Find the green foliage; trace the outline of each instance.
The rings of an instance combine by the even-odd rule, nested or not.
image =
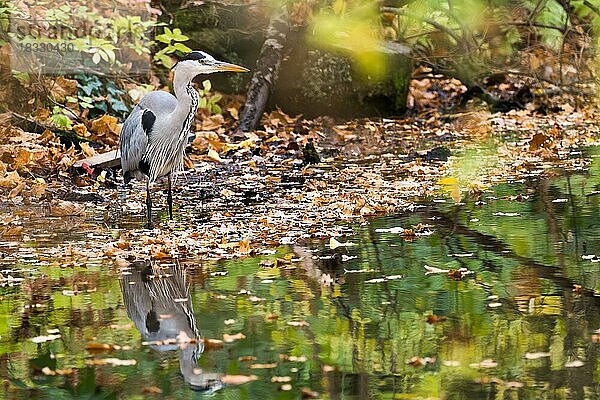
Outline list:
[[[80,107],[90,109],[90,116],[91,118],[105,114],[110,113],[121,118],[125,117],[129,110],[124,101],[125,92],[117,87],[114,81],[107,79],[102,80],[98,76],[89,74],[81,74],[76,76],[78,83],[78,88],[77,101]]]
[[[219,94],[210,94],[211,84],[210,80],[204,80],[202,83],[202,89],[198,90],[199,96],[199,107],[207,110],[211,114],[220,114],[222,111],[221,107],[217,104],[223,97]]]
[[[356,62],[359,71],[366,75],[376,78],[383,76],[385,72],[385,60],[382,53],[378,50],[382,39],[379,35],[378,28],[379,13],[376,2],[364,2],[350,3],[340,0],[333,3],[332,7],[324,8],[311,22],[311,27],[308,31],[308,41],[337,52],[348,52]]]
[[[73,125],[72,121],[65,113],[64,109],[58,106],[53,106],[52,114],[48,120],[60,128],[67,129],[71,129]]]
[[[404,2],[385,2],[393,4],[398,3],[396,8],[384,8],[388,16],[382,18],[378,2],[338,0],[329,1],[313,19],[308,34],[311,41],[319,45],[351,54],[359,66],[358,70],[376,78],[386,66],[381,54],[383,40],[394,40],[410,46],[417,61],[434,67],[437,71],[456,77],[468,86],[495,71],[514,68],[516,64],[526,68],[526,63],[516,57],[518,50],[547,48],[555,51],[555,57],[566,50],[565,43],[569,42],[573,58],[583,57],[587,51],[596,46],[595,41],[600,30],[600,18],[597,14],[599,6],[593,2],[548,0],[491,0],[411,0]],[[533,60],[531,69],[534,70],[547,60]],[[581,44],[592,38],[593,45]],[[559,62],[551,59],[546,65]],[[396,14],[396,19],[388,15]]]
[[[180,29],[176,28],[172,30],[167,27],[164,27],[164,32],[154,38],[159,42],[165,44],[165,47],[158,51],[154,56],[154,61],[170,69],[173,65],[172,61],[169,55],[177,53],[182,54],[188,53],[192,50],[181,42],[189,41],[189,37],[183,35]]]

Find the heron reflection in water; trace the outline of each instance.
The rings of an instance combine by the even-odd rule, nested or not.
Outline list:
[[[151,343],[150,347],[159,351],[167,351],[179,349],[179,360],[180,370],[186,383],[194,390],[208,392],[216,391],[223,386],[218,373],[201,371],[197,366],[197,362],[204,349],[199,330],[195,319],[184,269],[178,265],[157,268],[144,261],[136,261],[123,274],[121,282],[121,288],[127,313],[142,336],[143,340]],[[191,343],[182,342],[182,338],[186,339],[186,334]]]

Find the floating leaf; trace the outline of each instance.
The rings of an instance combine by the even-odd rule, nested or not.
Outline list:
[[[229,385],[238,385],[247,383],[253,381],[257,380],[259,378],[255,375],[225,375],[220,378],[223,383]]]

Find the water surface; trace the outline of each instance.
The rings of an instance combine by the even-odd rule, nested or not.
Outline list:
[[[84,263],[77,263],[77,242],[96,240],[85,233],[86,227],[61,221],[62,229],[44,233],[44,221],[40,222],[39,235],[25,240],[35,251],[8,241],[2,242],[4,275],[19,279],[0,288],[0,369],[2,398],[185,399],[208,397],[218,399],[286,399],[315,397],[329,399],[600,399],[600,194],[600,175],[593,166],[591,172],[548,180],[500,184],[461,204],[423,200],[424,207],[404,214],[372,219],[363,224],[349,224],[339,242],[353,244],[331,248],[329,238],[317,238],[298,245],[278,247],[268,254],[236,260],[206,261],[185,258],[175,262],[135,263],[124,269],[105,257],[88,258]],[[223,385],[221,379],[241,379],[234,375],[255,376],[255,380],[239,385]],[[456,270],[463,268],[464,277],[446,272],[425,274],[433,269]],[[401,229],[413,229],[418,235],[408,235]],[[203,339],[227,340],[223,344]]]

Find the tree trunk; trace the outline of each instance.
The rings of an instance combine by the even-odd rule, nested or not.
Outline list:
[[[265,108],[272,88],[276,83],[289,30],[289,25],[287,21],[287,13],[285,7],[283,7],[272,16],[267,30],[266,39],[263,44],[253,77],[251,79],[245,104],[241,112],[239,129],[243,132],[253,131],[256,127]]]

